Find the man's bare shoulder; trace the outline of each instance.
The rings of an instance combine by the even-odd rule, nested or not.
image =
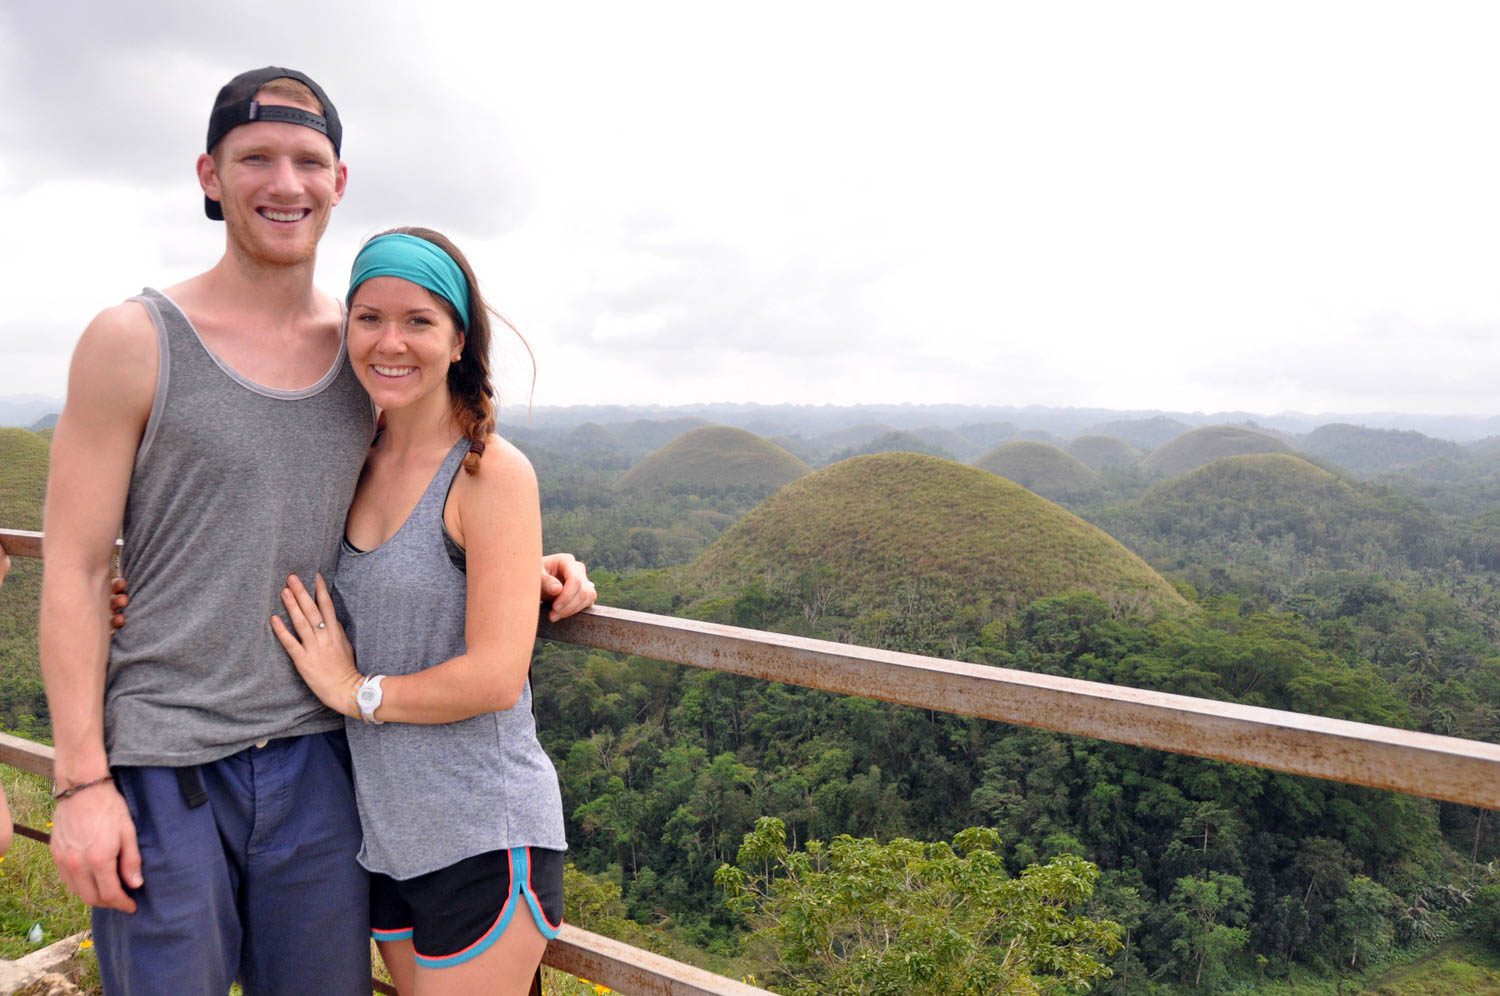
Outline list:
[[[74,351],[70,372],[69,407],[85,404],[123,405],[141,414],[149,411],[154,395],[159,357],[156,329],[144,305],[136,301],[127,301],[99,312],[85,329]]]
[[[134,300],[128,300],[99,312],[85,329],[78,345],[79,349],[110,351],[117,350],[137,351],[144,346],[149,346],[153,355],[156,348],[156,333],[154,325],[144,305]]]

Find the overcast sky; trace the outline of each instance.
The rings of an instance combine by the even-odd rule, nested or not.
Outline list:
[[[327,89],[343,117],[350,184],[319,254],[319,284],[340,294],[359,240],[391,224],[423,223],[446,231],[471,255],[487,295],[523,329],[538,356],[537,404],[737,402],[947,402],[1252,411],[1500,412],[1500,9],[1489,3],[818,3],[514,3],[267,0],[245,3],[7,0],[0,20],[0,215],[9,220],[0,326],[0,394],[62,394],[71,346],[92,314],[149,284],[163,287],[209,267],[223,249],[223,227],[204,218],[193,170],[215,90],[238,71],[271,63],[306,70]],[[507,401],[525,401],[520,355],[502,350]]]

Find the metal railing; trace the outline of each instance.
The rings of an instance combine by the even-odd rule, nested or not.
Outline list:
[[[598,606],[586,613],[540,628],[543,638],[804,687],[1326,779],[1500,810],[1500,745],[1305,714],[831,642]],[[550,946],[544,963],[627,991],[665,994],[763,992],[572,928]],[[0,762],[50,775],[50,750],[17,738],[0,736]],[[13,556],[42,556],[42,534],[0,530],[0,541]]]

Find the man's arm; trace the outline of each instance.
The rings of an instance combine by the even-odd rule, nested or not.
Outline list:
[[[59,791],[96,782],[57,802],[51,848],[64,883],[86,903],[134,912],[135,905],[121,885],[140,886],[140,862],[133,825],[123,799],[111,783],[103,736],[104,684],[111,627],[109,606],[112,546],[119,533],[134,460],[154,397],[157,365],[156,334],[148,316],[138,304],[124,304],[100,314],[86,329],[75,350],[70,370],[67,400],[52,440],[44,524],[46,538],[41,609],[40,654],[56,749],[54,779]]]

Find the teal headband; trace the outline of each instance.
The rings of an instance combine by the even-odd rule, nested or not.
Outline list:
[[[440,296],[453,305],[466,332],[470,324],[470,306],[467,280],[457,263],[437,245],[424,239],[404,233],[390,233],[373,238],[365,243],[357,255],[353,265],[346,304],[350,304],[357,288],[372,277],[394,276],[414,283]]]

